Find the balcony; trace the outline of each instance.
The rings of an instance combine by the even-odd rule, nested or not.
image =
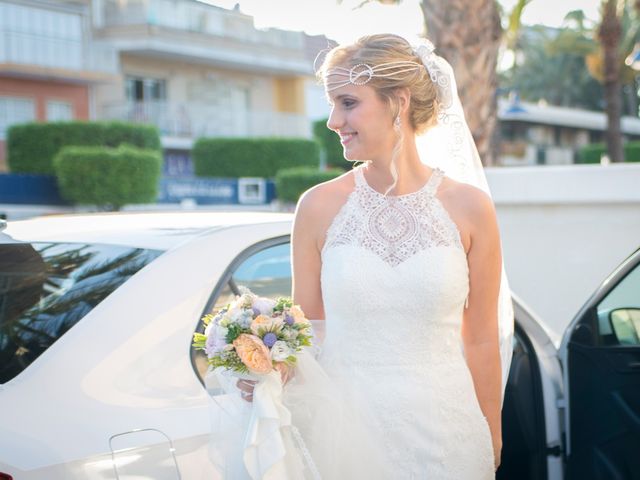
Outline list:
[[[145,56],[223,66],[249,71],[311,75],[313,70],[311,62],[306,56],[303,33],[275,29],[261,30],[255,29],[252,16],[191,0],[129,0],[125,2],[117,0],[94,0],[94,24],[96,36],[111,43],[120,51]]]
[[[100,119],[109,120],[119,120],[157,125],[162,136],[192,140],[201,137],[257,137],[270,136],[307,138],[311,136],[310,122],[304,115],[266,111],[234,109],[225,109],[192,103],[174,103],[160,101],[128,102],[104,105],[100,110]]]
[[[15,2],[0,2],[0,50],[0,73],[20,77],[65,80],[84,83],[114,80],[118,72],[118,54],[111,46],[91,41],[85,27],[88,22],[88,12],[82,5],[69,2]]]

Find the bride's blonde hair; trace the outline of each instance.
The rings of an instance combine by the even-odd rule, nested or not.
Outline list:
[[[318,78],[327,86],[328,78],[336,68],[349,69],[362,65],[367,65],[371,67],[387,63],[396,64],[395,71],[393,67],[386,69],[385,75],[372,75],[366,83],[374,89],[381,100],[388,103],[392,120],[390,125],[393,129],[393,121],[399,115],[400,107],[396,93],[400,89],[404,88],[408,89],[410,96],[408,115],[410,125],[416,134],[420,134],[435,124],[437,117],[437,89],[421,60],[407,40],[400,36],[392,34],[375,34],[361,37],[354,43],[335,47],[327,53],[317,73]],[[395,161],[403,143],[403,137],[400,130],[393,152],[391,166],[391,173],[394,179],[393,184],[386,190],[385,194],[395,187],[397,180]],[[417,68],[406,68],[407,62],[417,63]]]

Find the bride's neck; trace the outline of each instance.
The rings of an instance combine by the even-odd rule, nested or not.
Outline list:
[[[394,189],[389,193],[393,195],[400,195],[414,191],[420,188],[424,183],[430,174],[430,169],[420,159],[416,146],[415,141],[405,141],[403,146],[396,156],[395,161],[395,166],[397,173],[397,180]],[[380,191],[383,191],[395,181],[391,172],[392,154],[370,161],[366,166],[367,175],[370,184]]]

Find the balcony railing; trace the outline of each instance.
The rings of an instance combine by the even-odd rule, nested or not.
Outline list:
[[[185,1],[165,0],[130,0],[126,2],[119,0],[104,0],[93,4],[101,6],[96,23],[98,28],[118,26],[145,25],[154,25],[186,31],[219,36],[236,39],[244,43],[252,43],[297,49],[302,49],[304,46],[302,33],[272,29],[264,31],[255,28],[252,17],[241,13],[189,0]]]
[[[87,71],[115,74],[118,72],[118,56],[116,50],[106,44],[83,42],[77,39],[53,38],[42,35],[13,31],[5,29],[0,31],[0,63],[9,63],[70,70]]]
[[[265,136],[298,137],[308,138],[311,134],[310,122],[305,115],[265,111],[234,109],[222,109],[218,107],[189,103],[173,103],[158,101],[148,102],[128,102],[104,105],[100,111],[100,118],[104,119],[129,121],[137,123],[148,123],[156,125],[163,136],[194,138],[205,136],[214,137],[230,137],[245,136],[250,137]]]

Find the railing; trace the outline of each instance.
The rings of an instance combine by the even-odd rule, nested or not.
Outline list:
[[[10,63],[82,71],[92,71],[116,74],[118,70],[118,56],[116,50],[105,44],[84,42],[74,38],[54,38],[44,35],[20,32],[5,29],[0,31],[0,63]]]
[[[128,102],[102,106],[99,118],[109,120],[121,120],[139,123],[148,123],[156,125],[162,135],[176,137],[195,138],[204,136],[217,137],[223,136],[228,137],[246,136],[250,137],[263,136],[302,137],[307,138],[311,136],[310,121],[303,115],[277,112],[234,109],[222,109],[218,107],[187,103],[177,104],[166,102]]]
[[[302,34],[298,32],[291,32],[273,29],[264,31],[255,29],[252,17],[238,12],[200,3],[194,1],[156,0],[130,0],[126,2],[119,0],[103,0],[101,9],[96,17],[100,19],[95,26],[102,27],[133,25],[155,25],[182,30],[237,39],[243,42],[299,49],[304,47]]]

